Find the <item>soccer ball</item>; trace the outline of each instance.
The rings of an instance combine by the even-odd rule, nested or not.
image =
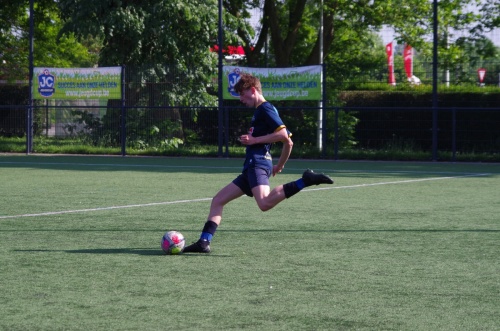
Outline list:
[[[161,247],[163,251],[167,254],[174,255],[181,253],[185,245],[185,241],[184,237],[180,232],[176,231],[167,231],[163,236],[161,240]]]

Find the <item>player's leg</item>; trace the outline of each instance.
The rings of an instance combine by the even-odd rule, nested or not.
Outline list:
[[[316,173],[308,168],[302,175],[302,177],[295,181],[283,185],[283,190],[287,199],[299,192],[304,188],[314,185],[325,184],[333,184],[334,182],[330,177],[322,173]]]
[[[272,190],[270,190],[268,178],[265,177],[263,172],[256,169],[255,173],[255,178],[250,177],[250,182],[252,186],[252,192],[259,207],[262,211],[268,211],[284,200],[294,195],[304,188],[309,186],[323,184],[333,184],[333,180],[329,176],[319,173],[314,173],[312,170],[308,169],[304,172],[301,178],[295,181],[282,185],[277,186]]]
[[[213,197],[208,218],[202,230],[200,237],[198,241],[184,248],[183,252],[188,253],[210,253],[210,243],[221,221],[224,206],[231,201],[243,195],[245,193],[233,182],[223,188]]]
[[[243,195],[244,193],[239,187],[232,182],[222,189],[214,196],[212,200],[209,215],[207,219],[219,225],[221,221],[223,209],[226,204],[235,199]]]
[[[285,193],[283,189],[283,185],[279,185],[272,190],[271,191],[269,185],[259,185],[253,188],[252,187],[252,192],[259,208],[263,211],[267,211],[271,209],[282,201],[286,199]]]

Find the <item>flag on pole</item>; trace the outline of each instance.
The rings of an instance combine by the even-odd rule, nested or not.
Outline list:
[[[406,43],[403,54],[404,60],[404,64],[405,70],[408,80],[412,80],[411,79],[413,75],[413,47],[407,44]]]
[[[388,83],[391,85],[396,85],[396,81],[394,73],[394,59],[393,44],[392,42],[386,45],[386,50],[388,61]]]
[[[482,84],[484,81],[485,76],[486,72],[486,69],[482,68],[481,68],[477,70],[478,74],[478,76],[480,84]]]

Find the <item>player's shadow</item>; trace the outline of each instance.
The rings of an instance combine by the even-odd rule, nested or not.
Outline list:
[[[103,249],[88,249],[66,250],[53,250],[43,249],[21,250],[14,250],[20,252],[61,252],[77,254],[131,254],[148,256],[155,255],[166,255],[162,251],[157,249],[137,248],[123,248],[107,249],[101,248]]]
[[[56,250],[42,249],[20,250],[13,250],[16,252],[39,252],[43,253],[50,252],[61,252],[75,254],[128,254],[146,256],[170,256],[165,254],[165,253],[158,249],[138,248],[117,248],[113,249],[88,249],[66,250]],[[208,254],[181,254],[179,256],[205,256]],[[209,256],[220,256],[229,256],[227,255],[219,255],[209,254]]]
[[[69,250],[65,250],[66,253],[85,254],[130,254],[147,256],[156,255],[166,255],[162,251],[158,249],[136,248],[117,248],[115,249],[87,249]]]

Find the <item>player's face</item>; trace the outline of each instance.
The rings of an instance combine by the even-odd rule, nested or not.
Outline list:
[[[254,88],[250,88],[245,90],[240,93],[240,101],[248,107],[255,107],[255,103],[256,97],[255,90]]]

